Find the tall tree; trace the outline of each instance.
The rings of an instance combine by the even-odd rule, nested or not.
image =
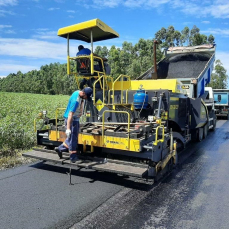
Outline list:
[[[181,43],[182,45],[186,43],[187,46],[189,43],[189,38],[190,34],[189,36],[190,30],[187,26],[181,31]]]
[[[155,39],[157,39],[159,43],[162,48],[167,48],[171,46],[184,46],[182,45],[188,46],[192,46],[210,43],[211,45],[214,41],[214,36],[210,34],[208,38],[205,34],[200,34],[200,29],[196,26],[194,25],[191,30],[186,26],[181,32],[177,30],[175,30],[174,26],[170,26],[166,29],[163,27],[158,31],[155,34]]]
[[[109,51],[106,46],[100,47],[102,46],[97,46],[94,52],[96,54],[103,58],[107,58],[108,57],[108,53]]]
[[[214,37],[211,33],[208,38],[208,42],[209,44],[213,44],[214,42]]]
[[[227,84],[228,78],[227,71],[223,66],[223,65],[220,60],[216,60],[215,65],[214,71],[215,71],[212,75],[211,77],[211,81],[209,85],[211,87],[215,89],[225,89],[227,88]]]
[[[190,33],[189,45],[191,46],[195,45],[192,43],[195,43],[195,36],[199,36],[198,35],[200,31],[200,29],[195,25],[194,25],[191,30]]]

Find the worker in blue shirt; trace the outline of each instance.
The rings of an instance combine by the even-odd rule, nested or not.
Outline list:
[[[90,55],[91,53],[90,49],[86,48],[85,49],[83,45],[79,45],[78,48],[79,52],[75,55],[77,56],[86,55]]]
[[[87,87],[80,91],[78,90],[74,92],[71,96],[69,100],[68,105],[64,114],[65,124],[67,128],[66,129],[66,134],[67,138],[66,139],[60,146],[55,148],[55,150],[58,154],[61,159],[62,157],[62,152],[66,152],[69,151],[70,155],[70,159],[73,163],[77,161],[78,159],[77,151],[78,149],[78,141],[79,123],[79,119],[83,112],[84,102],[85,98],[86,99],[91,102],[92,89],[89,87]]]

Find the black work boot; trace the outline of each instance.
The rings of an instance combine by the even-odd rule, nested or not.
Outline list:
[[[55,151],[56,151],[60,159],[62,159],[62,153],[57,146],[56,148],[55,146]]]
[[[74,163],[79,160],[77,153],[73,153],[71,154],[70,155],[70,160],[73,164]]]

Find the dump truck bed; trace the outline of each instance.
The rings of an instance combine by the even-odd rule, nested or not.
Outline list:
[[[205,46],[183,47],[171,47],[166,51],[165,58],[160,61],[157,66],[157,79],[178,79],[184,86],[187,91],[188,97],[199,97],[204,94],[204,87],[210,82],[210,78],[213,67],[215,56],[215,46],[211,45],[203,45]],[[137,80],[144,79],[151,79],[154,73],[154,67],[153,67],[139,77],[138,76]],[[193,85],[197,85],[194,89]]]
[[[179,54],[175,56],[169,57],[171,58],[166,58],[158,64],[158,79],[172,79],[191,78],[198,78],[208,62],[210,58],[210,56],[206,54],[199,54],[195,53],[191,54],[192,53],[188,53],[186,54]]]

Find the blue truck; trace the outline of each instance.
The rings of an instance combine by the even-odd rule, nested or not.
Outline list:
[[[215,109],[216,114],[217,118],[227,118],[225,119],[229,120],[229,89],[213,89],[214,93]]]

